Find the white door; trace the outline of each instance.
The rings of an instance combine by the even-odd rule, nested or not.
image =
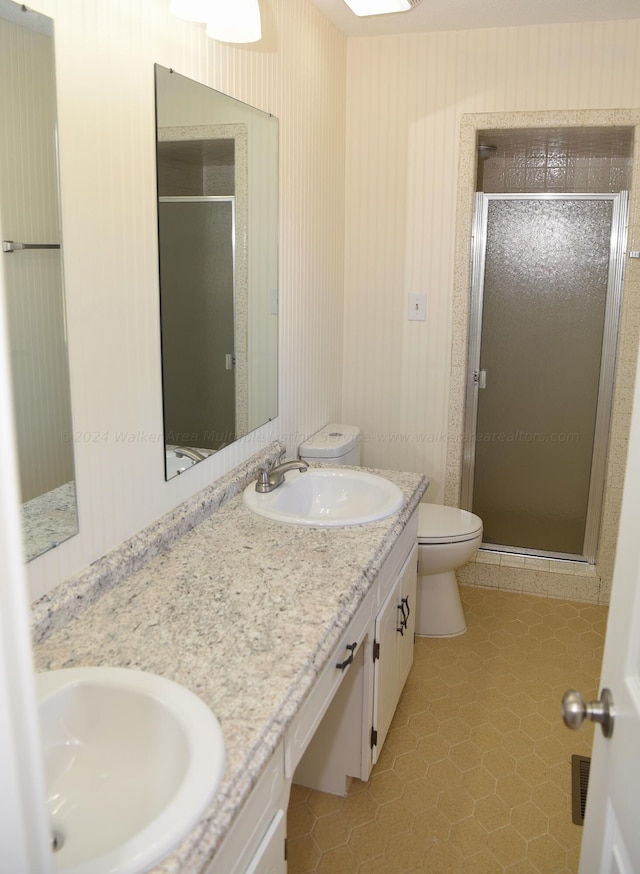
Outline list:
[[[640,375],[636,374],[634,404],[617,553],[604,654],[601,687],[611,690],[613,702],[613,735],[607,740],[598,726],[595,731],[581,854],[580,874],[637,874],[640,870],[640,677]]]

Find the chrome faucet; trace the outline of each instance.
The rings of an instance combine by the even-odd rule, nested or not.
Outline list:
[[[187,447],[178,446],[174,450],[175,454],[178,458],[183,457],[189,458],[195,462],[203,460],[207,457],[198,450]]]
[[[294,459],[280,463],[286,451],[282,450],[278,456],[270,463],[266,464],[260,471],[256,483],[256,491],[260,493],[268,493],[274,490],[284,482],[284,474],[290,470],[297,469],[302,472],[305,472],[309,466],[307,462],[301,459]]]

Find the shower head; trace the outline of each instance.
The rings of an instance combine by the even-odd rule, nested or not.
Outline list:
[[[481,160],[485,160],[493,156],[497,151],[497,146],[490,144],[479,144],[477,148],[478,152],[478,155]]]

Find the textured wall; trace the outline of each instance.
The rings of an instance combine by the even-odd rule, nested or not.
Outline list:
[[[456,192],[461,114],[465,113],[525,111],[636,106],[640,101],[640,20],[626,22],[547,26],[357,39],[348,42],[347,105],[345,331],[343,418],[361,425],[365,432],[365,463],[382,467],[421,470],[431,478],[430,501],[444,499],[452,329]],[[427,321],[407,322],[407,293],[427,293]]]
[[[345,102],[346,40],[305,0],[272,0],[262,3],[264,39],[259,44],[244,47],[228,46],[207,39],[203,28],[170,17],[168,0],[125,0],[80,4],[73,0],[42,0],[37,8],[55,19],[62,198],[71,376],[80,523],[80,535],[28,565],[34,597],[85,566],[279,435],[306,435],[339,413],[341,386]],[[153,68],[155,61],[280,117],[280,418],[181,477],[165,484],[163,468],[155,183],[154,83]]]

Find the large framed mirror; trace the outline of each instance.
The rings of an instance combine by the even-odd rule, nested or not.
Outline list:
[[[168,480],[277,416],[278,202],[278,123],[277,118],[160,66],[155,66],[159,263],[165,458],[165,476]]]
[[[19,481],[22,495],[25,556],[29,561],[78,532],[70,397],[58,185],[57,132],[53,20],[8,0],[0,0],[0,79],[2,86],[0,105],[0,221],[3,236],[1,260],[7,313],[19,468]]]

